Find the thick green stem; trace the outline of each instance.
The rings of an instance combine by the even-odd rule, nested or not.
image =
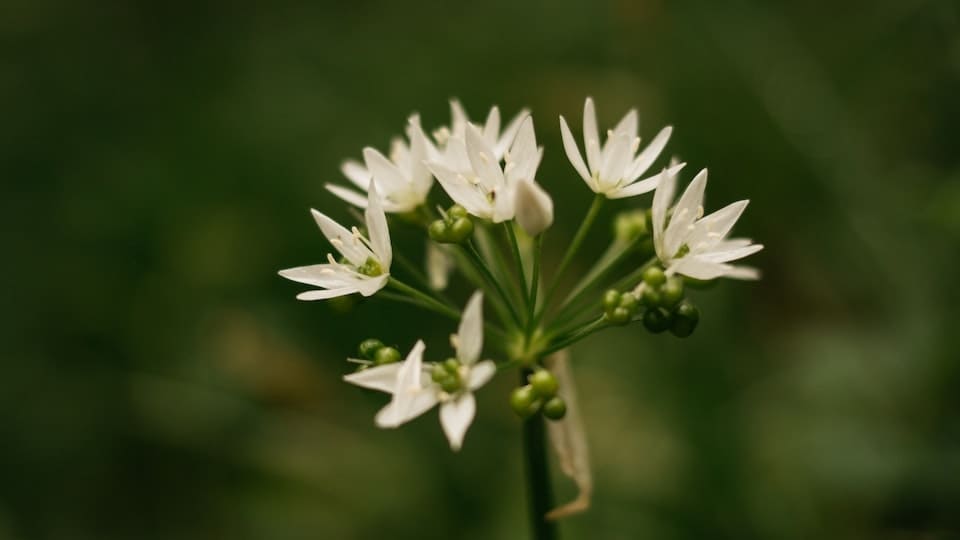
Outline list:
[[[548,307],[554,296],[556,289],[559,285],[563,274],[578,252],[580,248],[599,212],[605,199],[604,195],[597,193],[587,213],[575,235],[565,255],[553,276],[551,284],[545,297],[543,305],[535,319],[539,321]]]
[[[547,520],[545,516],[552,509],[553,503],[552,488],[548,465],[546,441],[546,431],[542,415],[536,414],[523,422],[523,442],[528,490],[528,507],[531,529],[531,537],[535,540],[555,540],[558,536],[555,522]],[[526,384],[527,377],[531,372],[524,369],[521,373],[521,384]]]

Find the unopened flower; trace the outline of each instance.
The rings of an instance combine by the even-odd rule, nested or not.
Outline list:
[[[454,268],[455,264],[451,255],[446,251],[446,247],[439,244],[433,241],[427,241],[425,261],[426,272],[430,287],[435,290],[444,290],[448,286],[450,274]]]
[[[365,191],[371,182],[375,183],[381,195],[383,208],[387,212],[409,212],[424,203],[433,183],[433,177],[424,164],[425,160],[437,158],[437,150],[422,131],[418,114],[409,118],[406,131],[408,142],[396,137],[392,142],[389,159],[374,148],[368,147],[363,150],[364,164],[351,160],[344,162],[341,168],[344,175],[359,189]],[[347,202],[361,208],[366,207],[367,201],[365,195],[353,189],[333,184],[326,184],[326,188],[332,193]]]
[[[492,360],[479,361],[483,340],[482,293],[478,291],[472,296],[463,313],[457,334],[451,338],[457,352],[456,357],[427,367],[423,363],[424,344],[419,340],[402,364],[387,364],[370,368],[345,376],[344,380],[360,386],[393,394],[391,402],[376,414],[375,423],[383,428],[395,428],[419,416],[440,403],[440,424],[453,450],[460,450],[466,432],[475,416],[476,402],[472,392],[487,383],[497,370]]]
[[[293,281],[315,286],[322,289],[303,292],[296,297],[301,300],[319,300],[357,293],[369,297],[386,285],[389,279],[392,251],[388,226],[375,183],[370,183],[365,214],[366,227],[369,236],[363,236],[356,227],[348,230],[317,210],[310,210],[322,232],[343,258],[339,263],[332,254],[328,254],[328,263],[292,268],[279,271],[280,275]]]
[[[497,160],[501,160],[517,133],[524,118],[529,115],[529,110],[523,109],[513,117],[501,132],[501,118],[498,106],[492,106],[484,123],[477,126],[483,138],[492,150],[492,154]],[[451,126],[440,128],[434,131],[434,137],[438,144],[445,147],[451,138],[458,138],[463,139],[467,125],[471,124],[469,118],[461,104],[457,99],[450,100],[451,120]]]
[[[585,163],[572,133],[564,117],[560,117],[562,137],[565,151],[570,162],[593,192],[613,199],[629,197],[649,192],[657,187],[659,176],[638,180],[656,160],[666,145],[672,132],[672,126],[664,127],[638,155],[640,139],[637,135],[638,127],[638,112],[633,108],[627,113],[613,130],[607,132],[607,139],[601,146],[593,100],[588,97],[584,104],[583,125],[585,153],[587,159]],[[670,172],[678,172],[685,164],[671,165]]]
[[[427,165],[449,196],[472,215],[498,223],[512,219],[515,213],[514,192],[518,180],[533,180],[542,157],[542,148],[537,147],[532,120],[528,115],[523,121],[508,151],[504,155],[504,165],[501,167],[494,148],[475,125],[467,124],[464,138],[452,136],[447,145],[447,155],[443,161],[430,161]]]
[[[676,187],[676,174],[665,174],[654,195],[652,206],[652,226],[656,252],[668,276],[675,273],[702,280],[707,280],[723,277],[739,279],[756,279],[760,276],[754,268],[726,264],[761,250],[763,246],[748,239],[726,239],[729,233],[750,201],[744,200],[733,203],[704,217],[702,204],[707,178],[707,170],[703,169],[688,186],[673,209],[668,223],[667,215]]]
[[[532,180],[519,180],[515,188],[515,219],[529,236],[536,236],[552,225],[554,216],[553,202],[549,195],[537,184]]]

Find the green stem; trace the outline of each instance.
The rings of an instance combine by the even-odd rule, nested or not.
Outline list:
[[[466,244],[460,244],[475,266],[494,289],[506,306],[513,321],[519,327],[521,324],[520,320],[509,297],[503,289],[499,281],[493,275],[474,245],[471,242]]]
[[[604,316],[601,316],[585,326],[570,333],[564,336],[560,336],[551,342],[541,353],[545,356],[569,346],[576,342],[585,338],[593,333],[607,327]]]
[[[442,292],[434,289],[430,286],[428,278],[407,258],[399,252],[394,252],[394,259],[413,277],[417,284],[425,289],[430,291],[435,295],[437,299],[451,307],[455,307],[452,301]]]
[[[543,305],[535,319],[539,321],[548,307],[554,296],[554,293],[559,285],[563,274],[578,252],[583,242],[598,214],[605,199],[604,195],[597,193],[590,207],[567,251],[552,279],[551,284],[545,297]]]
[[[446,305],[427,294],[413,287],[406,284],[391,276],[389,279],[388,285],[406,294],[422,303],[426,307],[452,318],[459,320],[460,312]]]
[[[461,317],[460,313],[454,310],[444,309],[435,302],[431,303],[425,302],[421,297],[409,296],[388,291],[379,291],[376,296],[389,300],[409,304],[436,312],[454,320],[459,321]],[[484,321],[484,329],[487,336],[487,342],[503,344],[506,342],[506,333],[500,328],[488,321]],[[500,347],[503,352],[507,352],[505,345]],[[399,290],[407,290],[394,286]],[[399,285],[406,287],[403,283]],[[418,292],[411,287],[411,290]]]
[[[533,254],[533,267],[529,297],[530,301],[528,305],[527,318],[526,337],[529,338],[533,332],[534,324],[534,315],[536,311],[536,307],[539,288],[540,268],[543,235],[542,233],[536,236]]]
[[[528,286],[520,250],[512,222],[503,222],[509,242],[512,247],[513,255],[517,265],[521,294],[524,307],[528,309],[530,302],[529,293],[527,287]]]
[[[557,528],[555,522],[547,520],[545,516],[553,507],[553,496],[546,451],[546,431],[542,415],[536,414],[523,422],[523,441],[528,489],[528,507],[532,536],[533,540],[555,540],[557,536]],[[524,369],[521,373],[521,385],[526,384],[527,377],[531,372]]]

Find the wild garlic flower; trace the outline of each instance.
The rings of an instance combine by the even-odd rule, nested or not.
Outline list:
[[[504,166],[500,165],[495,149],[477,127],[471,124],[465,126],[464,137],[452,136],[447,143],[445,159],[438,161],[429,161],[427,165],[449,196],[472,215],[498,223],[512,219],[515,215],[514,199],[516,186],[519,181],[533,181],[544,150],[537,146],[532,118],[524,118],[508,152],[504,153]]]
[[[336,261],[332,254],[328,254],[328,263],[286,269],[279,272],[281,276],[297,282],[319,287],[322,289],[303,292],[296,297],[301,300],[320,300],[357,293],[367,297],[374,294],[386,285],[389,279],[392,259],[392,249],[386,218],[378,193],[376,183],[371,181],[368,190],[365,217],[368,236],[364,236],[356,227],[348,230],[317,210],[311,209],[312,214],[322,232],[343,258],[342,262]]]
[[[655,189],[659,181],[659,175],[641,180],[636,180],[651,167],[666,145],[672,132],[672,126],[664,127],[638,155],[640,139],[637,135],[638,129],[638,115],[635,109],[628,111],[614,129],[607,132],[607,139],[601,147],[593,99],[588,97],[584,104],[583,129],[586,159],[585,163],[572,133],[564,117],[560,115],[560,123],[564,148],[570,162],[591,190],[612,199],[624,198],[646,193]],[[679,171],[685,164],[671,165],[670,173]]]
[[[423,365],[424,344],[419,340],[403,362],[373,367],[345,376],[345,381],[364,387],[393,394],[391,402],[376,414],[375,423],[382,428],[395,428],[419,416],[439,403],[441,425],[453,451],[460,450],[465,435],[475,415],[476,403],[473,392],[488,382],[496,372],[496,364],[490,360],[479,361],[483,343],[482,293],[478,291],[472,296],[463,312],[457,333],[450,338],[457,352],[456,357],[428,366]]]
[[[726,239],[729,233],[750,201],[744,200],[733,203],[704,217],[702,204],[707,178],[707,169],[703,169],[688,186],[673,209],[668,222],[667,216],[676,188],[676,173],[665,174],[654,195],[652,206],[652,222],[655,250],[668,275],[675,273],[702,280],[708,280],[723,277],[739,279],[759,279],[759,273],[755,268],[726,264],[762,250],[763,246],[748,239]]]
[[[492,155],[498,160],[502,160],[506,151],[515,137],[523,120],[529,115],[529,109],[523,109],[513,117],[501,132],[501,118],[498,106],[492,106],[484,123],[478,126],[483,138],[492,149]],[[469,117],[458,100],[452,98],[450,102],[451,118],[451,126],[437,129],[433,134],[435,139],[440,146],[445,147],[452,137],[463,139],[465,135],[466,127],[471,124]]]
[[[406,131],[408,142],[398,137],[392,140],[389,159],[374,148],[368,147],[363,149],[364,164],[351,160],[345,161],[341,167],[342,174],[360,190],[365,191],[373,180],[381,194],[383,207],[386,212],[395,213],[409,212],[425,202],[433,183],[433,176],[423,163],[428,159],[436,159],[438,151],[423,132],[418,115],[412,115],[408,120]],[[363,208],[367,206],[367,199],[365,195],[353,189],[334,184],[326,184],[326,189],[350,204]]]

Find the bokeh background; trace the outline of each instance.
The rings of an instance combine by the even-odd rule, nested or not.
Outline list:
[[[0,539],[226,539],[523,538],[526,525],[518,424],[505,403],[514,377],[502,377],[480,393],[480,413],[461,454],[449,453],[433,413],[398,431],[377,431],[371,420],[384,398],[341,383],[346,357],[361,339],[374,335],[407,349],[418,336],[443,355],[450,322],[382,301],[360,303],[348,311],[293,300],[300,287],[276,277],[276,269],[321,261],[328,248],[306,211],[313,205],[346,220],[348,213],[321,185],[339,179],[338,164],[370,144],[383,149],[415,109],[430,129],[448,122],[447,99],[457,95],[476,119],[494,102],[508,115],[530,106],[546,153],[539,178],[558,203],[547,255],[555,260],[589,204],[590,194],[566,162],[556,117],[564,113],[579,130],[583,98],[595,96],[603,126],[636,105],[645,139],[669,122],[677,127],[669,149],[697,168],[710,166],[709,210],[747,196],[753,202],[736,230],[768,245],[753,261],[766,272],[759,284],[727,283],[694,295],[704,317],[690,340],[648,335],[636,326],[614,330],[576,346],[573,355],[597,478],[594,507],[562,524],[564,538],[752,538],[937,539],[960,535],[960,379],[957,281],[960,253],[960,11],[954,2],[931,0],[825,2],[562,1],[270,3],[7,0],[0,6],[0,150],[3,307],[0,334]],[[420,258],[423,240],[397,231],[396,248]],[[599,227],[579,264],[580,272],[602,248],[605,227]],[[622,209],[649,203],[645,197],[610,206]],[[572,486],[557,478],[561,496],[571,496]],[[462,302],[469,291],[460,284],[452,291]]]

